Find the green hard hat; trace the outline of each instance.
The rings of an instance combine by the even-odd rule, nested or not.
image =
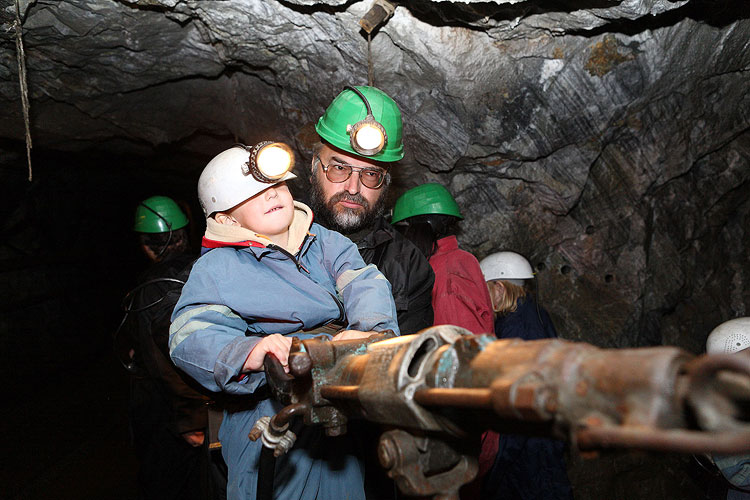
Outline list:
[[[396,201],[393,212],[392,223],[396,223],[413,216],[431,214],[440,214],[454,216],[460,219],[464,219],[455,200],[448,190],[443,185],[436,183],[426,183],[413,188],[407,191]]]
[[[164,196],[153,196],[141,202],[136,209],[133,231],[145,233],[162,233],[170,231],[170,224],[173,231],[184,227],[188,225],[188,218],[175,201],[168,197]]]
[[[394,162],[402,159],[404,155],[402,139],[402,122],[401,113],[396,103],[384,92],[374,87],[361,86],[355,88],[362,93],[369,103],[373,116],[385,129],[387,136],[387,141],[384,148],[376,154],[371,156],[365,156],[354,151],[350,143],[350,137],[347,131],[347,126],[356,124],[367,116],[366,106],[362,98],[350,89],[345,89],[335,98],[318,121],[315,128],[320,137],[332,145],[350,153],[363,157],[385,162]]]

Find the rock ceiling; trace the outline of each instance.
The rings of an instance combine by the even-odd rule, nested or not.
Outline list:
[[[750,239],[750,15],[743,1],[654,0],[432,1],[394,2],[394,15],[371,34],[370,59],[374,83],[394,96],[404,112],[407,155],[397,176],[396,191],[429,180],[448,185],[465,212],[461,244],[480,257],[505,247],[527,254],[540,270],[541,295],[564,336],[609,346],[672,343],[698,351],[710,328],[730,317],[750,314],[750,272],[747,260]],[[21,0],[20,4],[35,148],[82,151],[93,148],[147,155],[166,143],[206,159],[236,140],[252,143],[271,136],[291,141],[304,159],[314,139],[313,123],[344,85],[368,82],[368,39],[358,23],[373,1],[235,0]],[[23,141],[24,131],[15,43],[15,3],[6,0],[0,8],[0,76],[1,138]]]

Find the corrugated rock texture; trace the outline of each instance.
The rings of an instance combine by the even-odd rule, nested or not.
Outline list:
[[[440,181],[454,192],[467,215],[461,242],[480,257],[503,247],[526,253],[541,268],[542,293],[564,336],[611,346],[673,343],[698,351],[708,330],[723,319],[748,313],[748,227],[750,22],[739,3],[632,1],[621,2],[411,2],[397,7],[394,15],[371,40],[375,84],[392,94],[403,108],[408,156],[397,176],[396,193],[423,181]],[[367,40],[357,23],[370,2],[74,0],[22,2],[35,146],[76,151],[92,147],[148,154],[159,145],[174,144],[205,158],[236,139],[251,143],[269,136],[295,140],[304,158],[315,135],[311,127],[329,101],[346,84],[367,82]],[[4,110],[0,136],[21,139],[23,131],[13,33],[14,7],[3,10],[4,41],[0,55],[0,102]]]

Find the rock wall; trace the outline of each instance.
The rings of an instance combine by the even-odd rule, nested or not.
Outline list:
[[[730,317],[750,315],[750,104],[750,14],[744,1],[679,0],[414,1],[397,3],[394,16],[372,34],[369,59],[375,84],[393,96],[404,113],[407,156],[395,173],[394,196],[419,183],[436,180],[451,189],[465,214],[460,243],[479,257],[509,248],[527,255],[539,272],[539,291],[563,337],[609,347],[674,344],[699,353],[711,328]],[[143,166],[192,179],[208,159],[237,140],[251,144],[270,137],[291,141],[300,153],[299,172],[306,172],[316,119],[344,85],[368,82],[368,39],[357,23],[371,5],[371,1],[149,0],[24,0],[20,2],[31,103],[32,137],[39,162],[49,161],[57,150],[89,158],[93,151],[139,158]],[[23,141],[24,129],[18,86],[13,3],[6,1],[0,13],[0,101],[0,139]],[[8,156],[13,147],[1,148],[4,163],[24,170],[22,157]],[[307,180],[301,175],[295,193],[304,198]],[[173,162],[164,161],[164,151],[179,151]],[[588,488],[590,499],[604,493]]]
[[[396,176],[395,194],[424,181],[439,181],[451,189],[466,213],[461,242],[479,257],[505,247],[527,254],[540,270],[540,291],[565,337],[611,346],[673,343],[699,352],[708,331],[722,320],[748,313],[749,273],[742,257],[748,249],[748,229],[750,23],[739,2],[629,0],[622,2],[411,2],[398,5],[392,18],[375,32],[370,45],[374,83],[394,96],[404,112],[407,156]],[[166,144],[194,154],[198,164],[236,140],[252,143],[270,136],[295,142],[306,165],[316,118],[346,83],[367,83],[369,42],[357,23],[370,2],[121,0],[72,0],[64,2],[23,1],[22,9],[35,146],[78,151],[92,148],[149,155]],[[9,36],[0,53],[0,101],[5,111],[0,137],[23,138],[14,44]],[[3,30],[12,35],[13,5],[3,10]]]

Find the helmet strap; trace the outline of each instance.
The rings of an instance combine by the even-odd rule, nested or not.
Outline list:
[[[169,246],[171,242],[172,236],[172,225],[166,218],[156,211],[142,202],[139,204],[144,207],[153,213],[158,217],[164,221],[168,229],[168,236],[167,241],[162,247],[159,252],[156,256],[155,261],[158,261],[162,256]]]

